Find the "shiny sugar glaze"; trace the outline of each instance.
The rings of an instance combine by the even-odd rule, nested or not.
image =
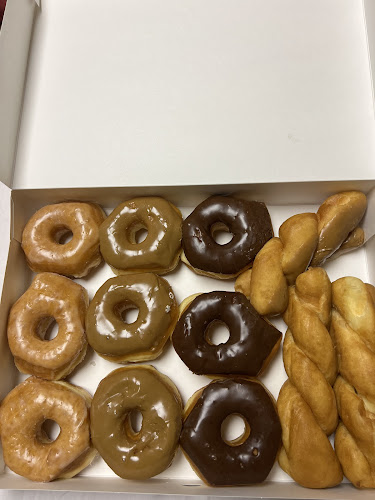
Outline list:
[[[115,277],[106,281],[96,293],[88,309],[86,319],[86,329],[89,342],[93,349],[110,360],[136,360],[141,356],[145,359],[153,359],[160,353],[178,319],[178,306],[173,291],[166,280],[152,273],[140,273]],[[120,314],[127,309],[134,307],[139,309],[138,318],[132,323],[125,323]]]
[[[104,460],[118,476],[127,479],[144,479],[152,477],[160,473],[168,467],[172,460],[177,448],[182,422],[182,406],[180,396],[175,386],[166,376],[161,374],[151,366],[143,365],[142,366],[121,368],[112,372],[104,379],[100,383],[94,396],[91,408],[91,432],[94,445]],[[143,417],[141,430],[137,433],[133,431],[130,422],[130,413],[135,410],[140,411]]]
[[[129,272],[146,271],[162,273],[173,269],[177,264],[181,249],[181,230],[182,216],[178,209],[171,203],[161,198],[155,197],[145,197],[143,198],[135,198],[119,205],[111,214],[102,225],[100,229],[100,249],[104,259],[118,274]],[[142,229],[146,229],[148,233],[144,241],[137,243],[135,234]]]

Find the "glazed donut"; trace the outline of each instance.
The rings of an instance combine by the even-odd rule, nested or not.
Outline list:
[[[276,353],[281,341],[282,335],[275,327],[260,317],[243,294],[234,292],[215,291],[198,295],[183,302],[184,309],[172,335],[172,343],[178,355],[191,371],[196,374],[217,375],[221,374],[257,376],[262,372]],[[224,323],[229,329],[230,337],[226,343],[217,345],[212,344],[209,339],[209,330],[211,326],[218,322]]]
[[[30,377],[11,391],[2,402],[0,408],[0,433],[2,444],[5,464],[14,472],[33,481],[46,482],[56,479],[73,477],[90,464],[96,454],[90,442],[89,411],[91,399],[90,395],[83,389],[64,382],[51,382],[34,377]],[[50,440],[43,427],[43,423],[47,420],[55,421],[60,426],[60,433],[55,440]]]
[[[100,249],[104,259],[112,268],[116,274],[121,274],[141,272],[154,272],[158,274],[164,274],[171,271],[177,266],[181,251],[181,231],[182,217],[180,211],[171,203],[159,197],[144,197],[130,200],[123,203],[116,208],[100,227]],[[142,229],[146,229],[148,233],[146,239],[140,243],[136,243],[136,233]]]
[[[335,449],[346,477],[358,488],[375,488],[375,355],[375,290],[373,286],[363,283],[360,279],[353,277],[344,277],[335,281],[332,285],[332,300],[333,308],[332,313],[331,332],[337,353],[339,374],[334,386],[339,414],[341,419],[335,435]]]
[[[275,461],[281,442],[281,429],[273,398],[259,381],[242,378],[229,378],[214,381],[204,388],[196,392],[188,402],[184,414],[184,421],[180,441],[181,446],[187,458],[200,478],[209,485],[216,486],[248,485],[264,481],[268,475]],[[245,431],[242,436],[233,441],[228,442],[223,439],[221,432],[221,425],[227,417],[234,414],[241,415],[245,421]]]
[[[338,250],[348,237],[356,228],[362,219],[366,211],[367,205],[367,198],[362,192],[356,191],[349,191],[336,194],[327,198],[317,211],[318,228],[319,238],[318,244],[311,262],[311,266],[320,266]],[[365,241],[361,238],[358,242],[359,247]]]
[[[36,212],[27,223],[22,234],[22,245],[29,267],[35,272],[42,272],[47,271],[79,278],[87,275],[90,270],[98,266],[101,261],[101,255],[99,249],[99,227],[106,216],[99,206],[92,203],[70,202],[64,202],[57,204],[45,206]],[[71,241],[64,244],[60,243],[62,237],[70,232],[73,234]]]
[[[120,368],[112,372],[100,382],[93,399],[91,413],[91,429],[93,444],[110,468],[119,476],[125,479],[134,479],[138,480],[150,478],[164,471],[170,464],[176,451],[182,424],[182,405],[181,398],[177,389],[170,379],[148,364],[139,366]],[[131,413],[135,410],[141,411],[143,417],[141,429],[136,433],[131,424]]]
[[[65,277],[51,273],[40,273],[34,279],[31,285],[12,307],[10,312],[7,331],[9,346],[14,358],[17,368],[22,372],[50,380],[56,380],[66,377],[83,359],[86,353],[87,345],[87,340],[84,328],[85,315],[88,305],[88,296],[86,290],[80,285]],[[54,320],[58,325],[58,335],[51,340],[44,340],[44,336]]]
[[[136,362],[154,359],[160,355],[178,319],[178,307],[172,289],[166,280],[152,273],[140,273],[112,278],[105,282],[96,293],[87,311],[86,324],[88,342],[99,355],[110,361],[121,362]],[[131,324],[124,322],[121,315],[125,310],[134,307],[139,308],[138,318]]]
[[[318,210],[317,214],[311,213],[298,214],[289,218],[280,226],[279,237],[275,237],[266,243],[256,256],[252,269],[246,271],[237,278],[234,290],[244,293],[260,315],[277,315],[283,313],[288,305],[288,287],[294,284],[298,275],[305,271],[311,262],[312,267],[322,265],[327,259],[361,246],[364,242],[364,233],[362,229],[357,227],[366,210],[367,202],[366,197],[363,193],[355,191],[338,193],[326,199]]]
[[[338,484],[343,480],[341,466],[330,442],[328,436],[334,432],[338,423],[338,415],[335,396],[332,386],[336,380],[337,372],[336,352],[329,331],[331,316],[331,283],[324,268],[311,268],[297,277],[296,285],[290,288],[290,298],[288,307],[284,315],[284,320],[288,326],[284,341],[283,352],[284,366],[289,378],[281,388],[277,403],[277,407],[282,427],[283,446],[278,457],[280,467],[302,486],[312,488],[328,488]]]
[[[263,246],[273,235],[271,220],[265,204],[260,202],[242,200],[221,196],[213,196],[202,202],[185,220],[182,227],[182,237],[183,253],[180,259],[196,273],[220,279],[227,279],[235,277],[242,272],[250,267],[256,255]],[[224,245],[218,244],[213,237],[216,230],[227,228],[233,235],[232,240]]]

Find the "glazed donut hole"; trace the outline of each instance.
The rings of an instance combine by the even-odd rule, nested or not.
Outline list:
[[[124,300],[117,303],[113,306],[113,313],[123,322],[130,325],[136,322],[139,316],[140,308],[133,302],[128,300]]]
[[[59,324],[53,316],[42,316],[36,323],[35,332],[37,337],[43,341],[48,342],[52,340],[58,336],[59,330]]]
[[[235,447],[244,444],[249,437],[251,430],[250,425],[246,418],[239,413],[232,413],[226,417],[223,421],[221,425],[221,438],[227,445]],[[252,453],[256,456],[258,453],[255,448]]]
[[[126,230],[126,237],[127,241],[134,245],[138,245],[144,242],[147,238],[149,234],[149,230],[148,229],[147,224],[142,221],[136,221],[129,226]]]
[[[223,246],[231,242],[234,236],[234,235],[231,230],[228,226],[227,224],[220,222],[215,222],[210,228],[210,233],[214,241],[219,245]]]
[[[61,432],[61,428],[59,424],[54,420],[48,418],[37,424],[36,430],[36,437],[40,442],[44,444],[48,444],[56,441],[59,436]]]
[[[51,239],[56,243],[60,245],[65,245],[70,242],[74,238],[74,234],[72,230],[72,229],[67,226],[57,226],[57,227],[51,229]]]
[[[204,340],[210,345],[217,346],[222,344],[226,344],[229,340],[231,335],[228,325],[224,322],[220,320],[213,320],[207,327],[204,334]]]
[[[132,440],[137,441],[141,436],[142,427],[143,421],[143,414],[141,410],[137,408],[134,408],[127,413],[125,417],[124,424],[124,431],[127,437]]]

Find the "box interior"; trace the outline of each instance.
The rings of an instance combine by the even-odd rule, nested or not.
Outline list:
[[[105,9],[100,0],[45,0],[36,9],[13,180],[14,188],[208,184],[249,183],[372,178],[375,158],[375,128],[370,60],[363,2],[352,0],[319,0],[312,2],[265,0],[215,0],[175,2],[171,0],[112,0]],[[18,5],[31,4],[35,0],[16,0]]]
[[[372,0],[317,0],[313,2],[266,0],[183,0],[110,0],[104,9],[101,0],[44,0],[39,7],[33,0],[13,0],[9,3],[0,38],[0,109],[5,111],[0,116],[0,179],[13,189],[12,198],[11,244],[0,309],[1,347],[0,366],[7,368],[7,377],[0,377],[0,397],[20,380],[6,345],[6,322],[10,307],[31,282],[32,274],[28,269],[19,243],[23,226],[32,213],[42,205],[69,199],[97,201],[109,211],[119,202],[137,195],[163,195],[182,208],[185,215],[209,194],[217,193],[262,200],[268,203],[275,230],[290,214],[314,210],[330,194],[346,189],[360,189],[367,193],[374,187],[375,133],[373,87],[375,31]],[[208,488],[200,483],[179,451],[171,468],[155,479],[142,483],[119,480],[100,459],[75,479],[43,485],[34,484],[7,471],[0,475],[0,488],[99,491],[288,498],[372,498],[372,491],[358,491],[346,484],[330,490],[317,491],[300,488],[275,465],[267,483],[249,488]],[[375,239],[362,248],[326,265],[331,281],[349,273],[375,284]],[[170,346],[153,364],[175,381],[185,399],[209,380],[191,375]],[[217,289],[233,290],[233,282],[198,277],[182,265],[167,277],[180,300],[192,293]],[[69,379],[93,393],[99,380],[115,367],[91,352]],[[262,380],[276,397],[285,376],[280,350]],[[79,280],[92,296],[100,285],[113,274],[104,264],[87,279]],[[280,318],[276,325],[285,332],[285,326]],[[5,65],[11,51],[13,65]],[[367,216],[368,227],[372,228],[375,222]]]
[[[25,223],[34,212],[51,201],[57,202],[69,199],[80,199],[100,203],[108,213],[121,201],[144,194],[149,194],[149,190],[142,188],[120,189],[116,192],[106,189],[82,189],[75,191],[62,189],[44,190],[16,190],[12,191],[13,211],[13,236],[5,279],[1,307],[2,355],[1,366],[5,367],[9,376],[0,380],[1,396],[5,395],[11,388],[26,377],[17,373],[6,343],[6,322],[10,307],[31,283],[33,274],[27,267],[20,243],[23,228]],[[155,492],[165,493],[164,489],[171,493],[182,493],[186,487],[186,494],[225,494],[257,497],[260,491],[269,498],[276,496],[286,498],[295,486],[276,463],[265,484],[272,486],[270,490],[264,490],[264,485],[258,487],[230,489],[211,489],[201,483],[179,449],[171,467],[154,479],[144,482],[122,481],[120,487],[118,479],[101,458],[97,459],[74,480],[51,483],[47,486],[52,489],[93,489],[92,480],[104,480],[99,490],[146,492],[150,487]],[[292,214],[316,210],[323,199],[322,194],[335,192],[336,183],[305,184],[309,189],[309,203],[302,203],[303,190],[301,185],[265,185],[264,198],[270,200],[268,206],[276,235],[281,223]],[[209,382],[207,377],[193,375],[178,357],[171,345],[167,346],[161,357],[150,363],[171,378],[180,390],[184,403],[195,391]],[[179,303],[190,294],[215,290],[233,290],[234,280],[217,280],[196,275],[180,262],[177,270],[165,276],[172,286]],[[369,262],[374,261],[371,251],[373,244],[371,239],[366,246],[327,263],[325,267],[332,281],[344,275],[354,275],[365,281],[375,282],[375,276]],[[119,365],[102,359],[90,348],[84,361],[67,380],[86,389],[93,395],[100,380]],[[158,187],[154,193],[168,198],[179,206],[184,216],[188,215],[196,205],[209,194],[221,192],[216,186],[201,187],[179,187]],[[280,388],[286,377],[282,361],[281,348],[261,379],[276,399]],[[75,280],[88,290],[91,299],[99,287],[114,274],[107,264],[103,264],[86,278]],[[35,486],[7,470],[0,477],[0,485],[5,482],[7,488],[27,488]],[[258,189],[254,196],[254,186],[231,186],[231,194],[246,199],[257,199]],[[374,196],[375,191],[368,192],[369,187],[374,188],[375,182],[363,181],[346,184],[346,188],[355,187],[369,194],[370,201]],[[318,494],[314,491],[301,489],[303,498],[331,498],[323,492]],[[352,486],[343,484],[339,492],[350,497],[354,492]],[[281,318],[271,319],[276,327],[285,333],[286,327]],[[279,204],[272,204],[272,187]],[[366,215],[366,219],[374,217],[372,211]],[[279,192],[287,194],[284,199]],[[279,488],[273,490],[275,483]],[[292,203],[292,199],[301,201]]]

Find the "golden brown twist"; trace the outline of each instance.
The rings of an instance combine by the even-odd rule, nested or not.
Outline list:
[[[365,284],[357,278],[345,277],[333,282],[333,304],[331,333],[337,349],[339,376],[334,386],[339,414],[341,419],[335,438],[335,447],[345,475],[357,488],[375,488],[375,324],[374,287]]]
[[[284,365],[289,378],[282,387],[278,399],[277,406],[282,427],[282,436],[283,446],[279,455],[279,464],[294,480],[303,486],[311,488],[323,488],[335,486],[342,481],[342,471],[338,460],[328,438],[337,426],[338,418],[335,396],[332,387],[337,375],[337,365],[334,347],[328,330],[331,310],[331,284],[325,271],[321,268],[313,268],[300,275],[296,281],[296,285],[290,288],[290,300],[284,319],[288,326],[283,349]]]
[[[317,213],[306,213],[295,215],[288,219],[280,226],[279,237],[273,238],[267,242],[256,256],[252,269],[247,271],[240,275],[235,284],[236,291],[244,293],[260,315],[275,315],[283,313],[288,305],[288,286],[293,285],[298,275],[306,270],[311,261],[311,266],[320,266],[335,253],[339,254],[344,253],[360,246],[364,243],[364,233],[362,229],[357,227],[365,212],[367,204],[366,196],[362,192],[351,191],[340,193],[327,198],[319,208]]]

